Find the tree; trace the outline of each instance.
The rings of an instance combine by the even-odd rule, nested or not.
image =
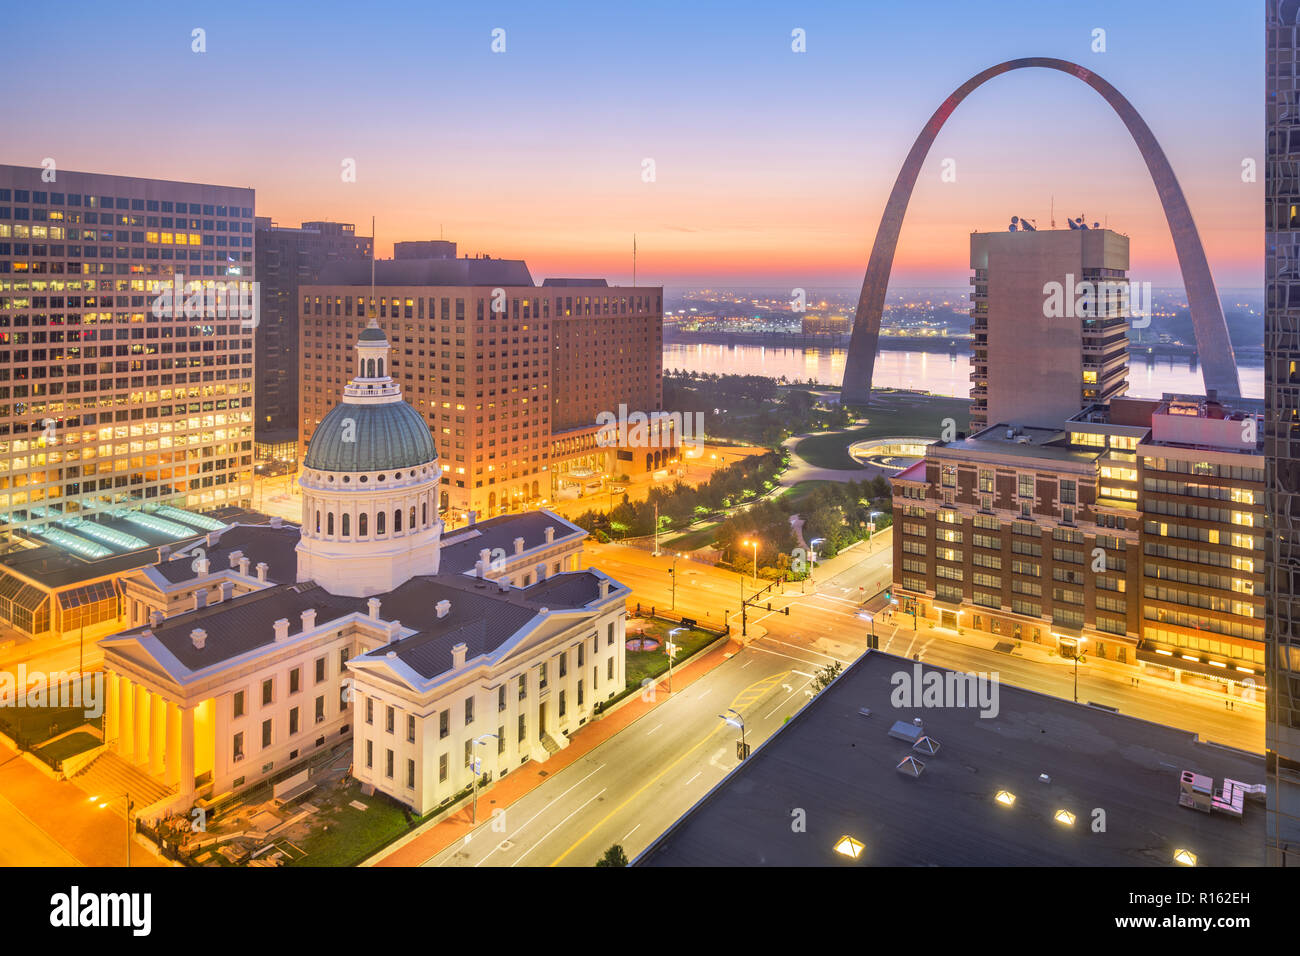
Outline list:
[[[628,867],[628,861],[620,844],[614,844],[609,847],[602,858],[596,865],[598,867]]]
[[[815,694],[819,693],[826,687],[839,675],[842,670],[842,664],[838,661],[834,661],[830,665],[820,668],[817,672],[811,684],[813,693]]]

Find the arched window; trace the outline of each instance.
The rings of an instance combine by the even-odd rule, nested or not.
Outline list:
[[[384,359],[381,357],[378,361],[378,376],[383,378],[384,374]]]
[[[385,512],[381,510],[377,512],[376,519],[376,534],[381,535],[385,534]]]
[[[334,535],[334,512],[327,513],[327,536],[331,536]]]
[[[320,513],[318,509],[315,513],[315,533],[319,534],[321,529]]]
[[[429,523],[428,514],[428,501],[426,500],[422,502],[422,508],[421,512],[422,516],[422,525],[427,527]]]
[[[346,537],[350,536],[350,515],[346,513],[342,515],[341,522],[341,528],[342,536]]]
[[[416,509],[414,505],[412,505],[409,510],[409,515],[408,528],[411,530],[415,530],[416,526]]]
[[[367,378],[375,378],[375,360],[370,358],[367,362]]]
[[[400,508],[394,510],[393,517],[393,527],[394,533],[398,533],[402,531],[402,513]]]
[[[539,483],[536,479],[532,483],[532,496],[535,500],[539,495]]]
[[[445,511],[449,505],[449,493],[444,491],[440,495],[440,510]]]
[[[366,536],[368,532],[368,513],[363,512],[359,515],[358,522],[358,534],[362,537]]]
[[[489,494],[488,509],[490,514],[495,511],[496,505],[496,492],[494,491]]]

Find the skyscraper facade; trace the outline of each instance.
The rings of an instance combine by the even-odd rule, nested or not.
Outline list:
[[[620,403],[647,414],[662,409],[662,288],[611,288],[604,280],[562,279],[536,286],[524,261],[456,256],[454,243],[397,243],[394,259],[375,262],[373,298],[369,265],[340,263],[323,270],[319,284],[302,286],[300,446],[304,447],[351,374],[350,343],[365,325],[370,310],[393,346],[393,374],[409,401],[427,420],[443,454],[439,510],[451,526],[465,521],[470,510],[485,518],[549,503],[569,492],[563,485],[598,479],[612,470],[630,473],[666,465],[671,438],[644,449],[602,447],[598,442],[596,414],[618,412]]]
[[[261,314],[255,338],[258,361],[256,392],[257,419],[255,433],[260,444],[272,445],[297,441],[299,371],[298,336],[299,285],[315,282],[326,265],[338,261],[368,261],[373,254],[373,237],[356,236],[354,224],[317,221],[302,223],[300,228],[276,225],[270,218],[258,217],[256,224],[256,270],[261,292]]]
[[[58,538],[74,546],[81,540],[70,524],[98,513],[164,503],[199,511],[248,502],[251,496],[254,360],[252,321],[231,302],[250,303],[254,273],[254,193],[251,189],[0,165],[0,540]],[[195,282],[203,283],[200,295],[178,294]]]
[[[971,234],[973,356],[971,378],[971,425],[974,430],[997,422],[1050,425],[1066,419],[1085,406],[1123,394],[1127,388],[1128,238],[1107,229],[1069,229]]]
[[[1268,647],[1266,685],[1267,838],[1270,863],[1300,865],[1300,99],[1296,80],[1300,0],[1269,0],[1266,49],[1266,196],[1265,429],[1267,510],[1274,524],[1268,537],[1266,643]]]

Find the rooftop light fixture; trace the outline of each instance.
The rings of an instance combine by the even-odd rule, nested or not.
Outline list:
[[[1197,866],[1197,856],[1191,851],[1183,848],[1175,849],[1174,858],[1175,863],[1186,866]]]
[[[995,800],[1002,805],[1006,807],[1010,807],[1014,805],[1016,798],[1015,794],[1006,790],[999,790],[995,796]]]
[[[864,848],[864,844],[850,836],[846,835],[840,838],[834,846],[834,850],[841,855],[849,858],[855,860],[859,859]]]
[[[1066,809],[1060,809],[1054,814],[1054,819],[1061,824],[1068,826],[1073,826],[1076,820],[1076,815]]]

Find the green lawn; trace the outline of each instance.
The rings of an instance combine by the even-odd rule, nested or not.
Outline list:
[[[862,467],[848,455],[848,447],[858,441],[881,437],[906,436],[939,438],[946,418],[954,419],[956,431],[969,431],[969,399],[963,399],[920,395],[915,393],[876,393],[865,415],[871,422],[866,426],[804,438],[797,447],[797,454],[815,467],[839,469],[853,469]]]
[[[25,705],[20,707],[5,707],[0,714],[0,730],[12,737],[21,737],[33,744],[38,744],[69,730],[88,724],[98,728],[103,727],[103,716],[87,718],[83,707],[29,707]]]
[[[663,540],[661,546],[664,550],[677,551],[690,551],[709,546],[713,543],[720,522],[712,522],[706,525],[669,540]]]
[[[403,809],[388,798],[378,793],[368,796],[362,794],[360,784],[354,782],[346,788],[333,790],[322,804],[321,809],[314,819],[312,830],[306,838],[294,843],[307,853],[287,865],[294,866],[328,867],[333,866],[353,866],[388,842],[407,831],[409,825]],[[365,804],[368,808],[363,811],[350,806],[352,800]]]
[[[101,745],[102,741],[90,733],[79,731],[37,749],[46,761],[52,763],[86,751]]]
[[[787,500],[792,507],[796,508],[820,487],[840,483],[819,479],[800,481],[789,488],[782,489],[780,493],[774,496],[774,500]]]
[[[658,649],[651,651],[626,651],[626,686],[630,689],[637,687],[647,678],[655,678],[668,672],[668,659],[663,646],[669,631],[675,626],[658,620],[645,620],[632,618],[629,622],[627,633],[628,640],[640,636],[639,632],[659,640],[661,644]],[[688,631],[679,631],[673,639],[680,646],[673,666],[679,666],[700,649],[718,639],[719,635],[696,629]]]

